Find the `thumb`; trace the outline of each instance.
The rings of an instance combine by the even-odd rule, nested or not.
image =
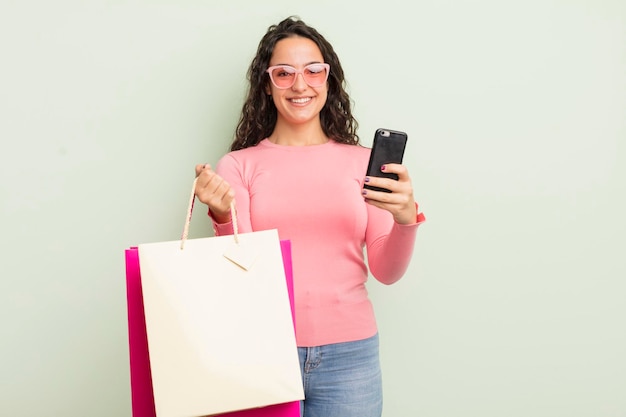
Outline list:
[[[211,168],[209,164],[199,164],[195,166],[195,171],[196,177],[200,175],[201,172],[207,167]]]

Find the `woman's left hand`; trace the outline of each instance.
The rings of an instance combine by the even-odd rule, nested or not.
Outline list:
[[[376,191],[364,188],[362,191],[366,202],[370,204],[390,212],[398,224],[412,224],[417,222],[417,210],[413,194],[413,190],[411,180],[408,171],[404,165],[390,163],[383,166],[384,173],[393,173],[397,174],[399,178],[397,181],[392,179],[372,176],[365,178],[365,184],[390,190],[391,192]]]

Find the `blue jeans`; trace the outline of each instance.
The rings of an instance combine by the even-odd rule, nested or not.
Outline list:
[[[301,417],[380,417],[382,413],[382,381],[379,358],[379,345],[378,334],[367,339],[356,341],[312,347],[300,347],[298,350],[305,394],[305,400],[301,402]]]

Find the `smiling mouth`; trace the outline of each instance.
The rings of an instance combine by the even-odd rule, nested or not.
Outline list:
[[[303,104],[308,102],[312,100],[311,97],[306,97],[304,98],[298,98],[290,99],[291,102],[298,104]]]

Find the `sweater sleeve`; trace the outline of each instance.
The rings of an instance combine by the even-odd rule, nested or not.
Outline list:
[[[413,252],[417,229],[425,220],[425,216],[420,212],[416,204],[418,211],[416,223],[408,225],[397,224],[390,213],[376,207],[368,205],[368,223],[366,235],[366,243],[368,263],[370,271],[375,278],[382,283],[389,285],[398,281],[404,274],[409,265]]]

